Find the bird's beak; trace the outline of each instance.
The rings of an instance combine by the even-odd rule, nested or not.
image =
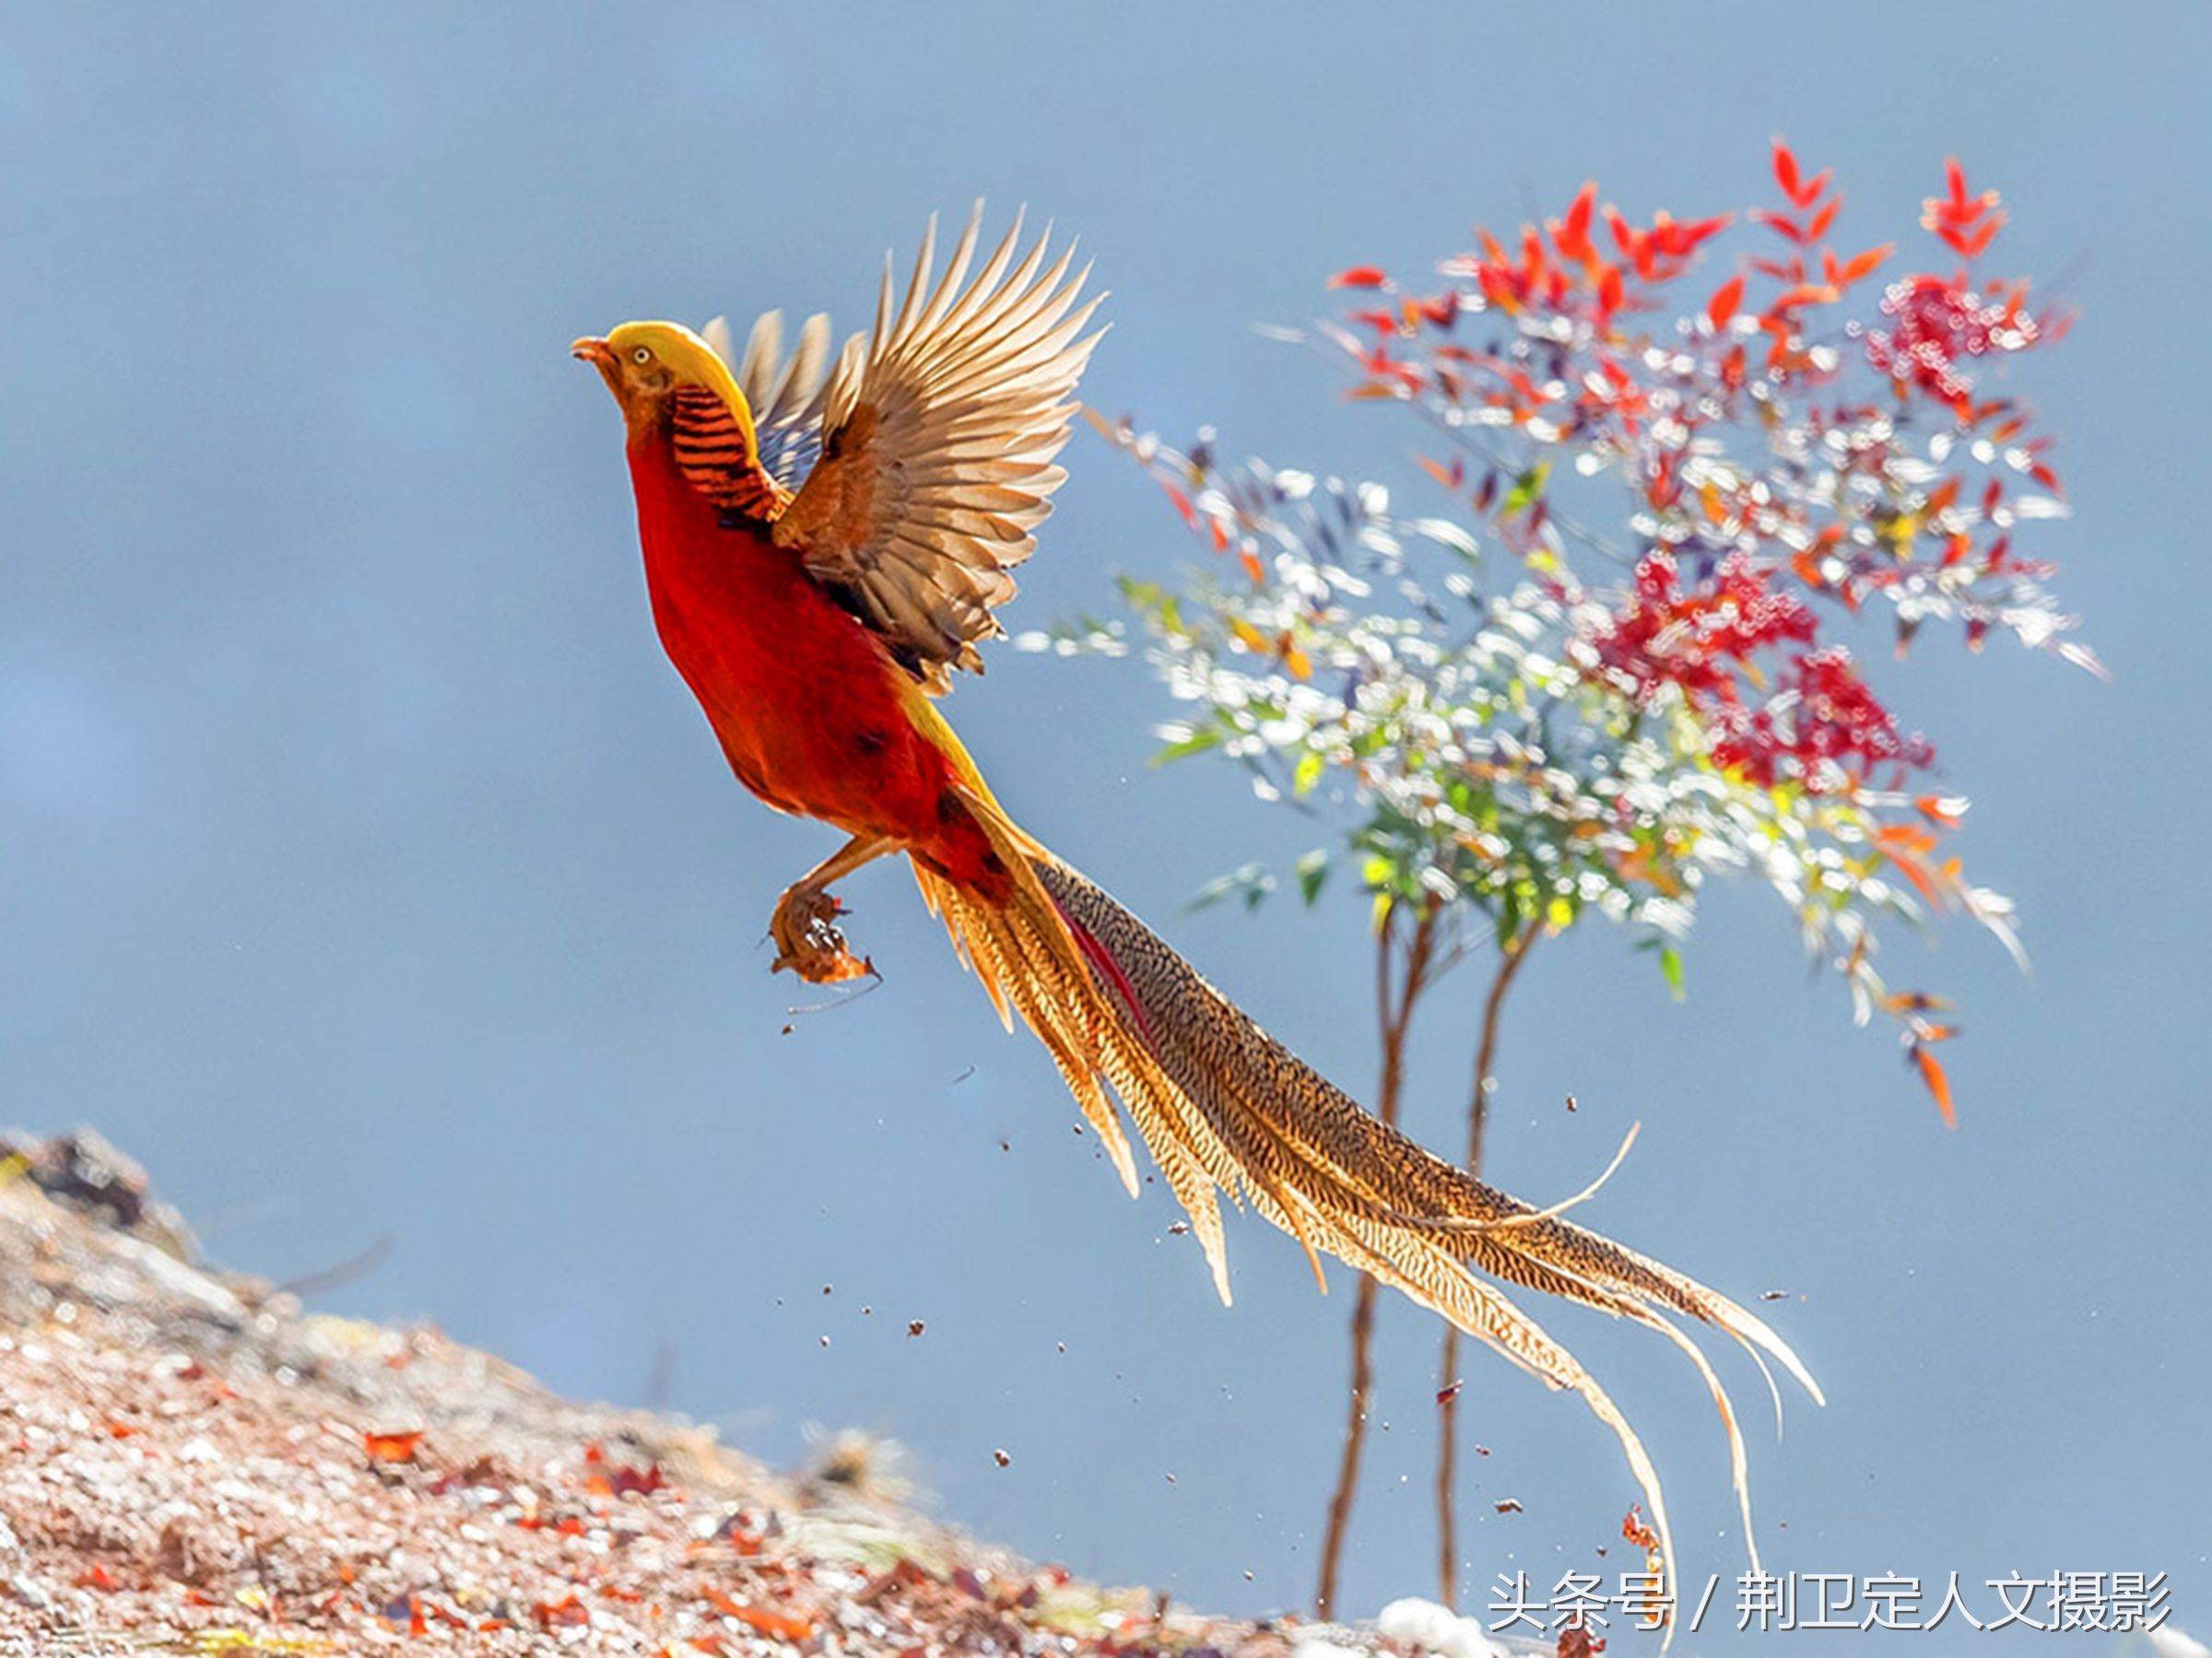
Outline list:
[[[571,347],[572,357],[576,359],[590,362],[604,371],[611,368],[615,360],[612,349],[606,338],[595,336],[583,336],[573,341]]]

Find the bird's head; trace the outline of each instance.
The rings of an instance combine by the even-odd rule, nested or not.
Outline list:
[[[749,459],[758,459],[758,444],[751,410],[727,363],[703,337],[677,323],[641,321],[623,323],[605,336],[584,336],[572,342],[571,356],[596,366],[621,408],[632,439],[665,423],[677,394],[689,387],[711,392],[727,406],[744,436]]]

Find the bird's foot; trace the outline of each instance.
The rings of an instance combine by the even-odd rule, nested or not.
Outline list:
[[[834,919],[845,911],[839,899],[824,888],[800,884],[786,890],[778,902],[769,931],[779,951],[772,971],[791,970],[809,983],[829,984],[877,974],[871,959],[853,956]]]

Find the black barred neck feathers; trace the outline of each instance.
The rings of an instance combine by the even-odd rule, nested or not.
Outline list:
[[[687,385],[676,389],[671,400],[670,441],[678,470],[691,487],[725,512],[765,522],[776,519],[792,497],[752,456],[745,431],[721,396],[707,387]]]

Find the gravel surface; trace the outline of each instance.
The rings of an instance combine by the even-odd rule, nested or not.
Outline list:
[[[196,1264],[189,1233],[126,1159],[88,1133],[44,1142],[0,1137],[0,1653],[354,1653],[393,1649],[483,1653],[740,1654],[784,1651],[899,1654],[1190,1653],[1277,1658],[1350,1632],[1205,1618],[1161,1605],[1147,1591],[1107,1591],[971,1541],[920,1515],[829,1483],[774,1475],[680,1419],[561,1401],[515,1369],[428,1328],[393,1329],[303,1311],[295,1296]]]

